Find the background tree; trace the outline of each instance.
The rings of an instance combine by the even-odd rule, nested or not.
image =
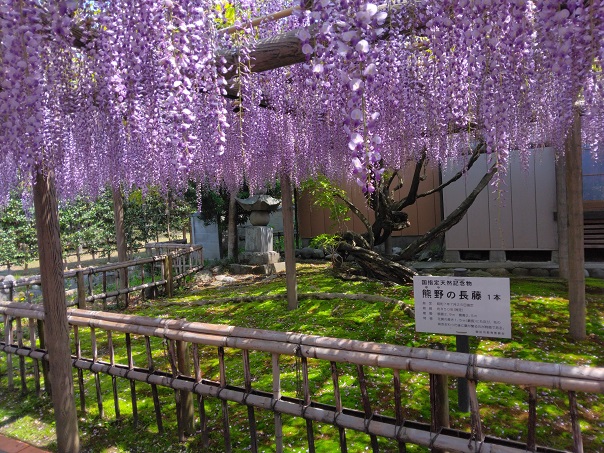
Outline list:
[[[37,256],[36,235],[33,214],[30,207],[25,209],[21,198],[16,192],[13,192],[8,203],[0,212],[0,265],[5,265],[10,271],[11,265],[18,265],[27,267],[29,261],[33,260]]]
[[[375,190],[364,192],[367,205],[374,214],[372,221],[365,215],[362,207],[355,205],[346,192],[323,176],[307,181],[303,186],[314,197],[316,204],[330,210],[332,219],[339,220],[340,226],[347,212],[355,215],[365,226],[366,231],[361,234],[351,231],[340,231],[338,235],[340,239],[336,248],[341,255],[347,256],[351,255],[364,271],[370,276],[402,283],[410,283],[414,272],[395,262],[412,260],[429,245],[461,220],[478,195],[489,183],[497,171],[497,166],[493,164],[474,189],[458,207],[435,227],[415,240],[397,255],[390,258],[381,256],[373,252],[373,248],[386,242],[393,232],[402,230],[411,226],[405,209],[413,205],[421,198],[438,193],[457,180],[470,170],[485,148],[482,143],[474,147],[462,168],[453,176],[438,186],[422,193],[418,190],[429,162],[425,152],[417,162],[409,164],[414,166],[414,172],[408,182],[402,177],[402,169],[386,171],[379,180],[373,179],[371,183]],[[398,195],[404,190],[404,195]]]

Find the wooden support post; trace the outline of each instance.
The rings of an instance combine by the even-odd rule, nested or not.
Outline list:
[[[86,287],[85,287],[83,271],[79,269],[76,273],[77,293],[78,308],[82,309],[86,309]]]
[[[42,360],[42,370],[44,382],[45,391],[50,397],[52,394],[52,387],[49,376],[49,366],[47,360]],[[46,349],[45,334],[45,328],[43,320],[37,320],[40,348],[42,349]]]
[[[303,395],[304,407],[310,406],[311,402],[309,382],[308,373],[308,366],[307,359],[304,355],[301,358],[302,367],[303,387]],[[306,419],[307,438],[308,444],[308,453],[315,453],[314,434],[313,425],[312,420]],[[304,411],[302,413],[304,416]]]
[[[158,427],[158,431],[161,435],[164,432],[162,419],[160,402],[156,384],[151,384],[152,395],[153,399],[156,418],[156,422]],[[150,342],[150,337],[145,336],[145,342],[147,357],[147,366],[151,374],[155,370]]]
[[[169,253],[165,258],[163,264],[163,277],[166,281],[165,287],[166,297],[173,297],[173,284],[172,257]]]
[[[341,453],[347,453],[347,443],[345,430],[342,426],[337,426],[337,416],[341,413],[343,409],[339,387],[339,380],[336,362],[332,361],[330,363],[332,378],[334,389],[334,396],[336,412],[336,425],[339,431],[339,439],[340,449]]]
[[[568,245],[568,213],[566,183],[566,170],[565,157],[557,157],[555,163],[556,187],[556,196],[557,208],[556,218],[558,245],[558,256],[559,276],[564,279],[568,279],[569,264],[568,259],[569,246]]]
[[[295,239],[293,218],[294,214],[293,207],[291,180],[289,174],[282,174],[281,179],[282,211],[283,219],[285,259],[286,269],[286,283],[287,291],[288,309],[291,310],[298,308],[297,285],[296,268],[294,240]]]
[[[134,426],[138,426],[138,417],[137,402],[136,387],[135,380],[130,379],[131,405],[132,403],[133,418]],[[130,333],[126,333],[125,339],[126,343],[127,352],[128,360],[128,366],[129,370],[134,370],[134,364],[132,350],[131,337]]]
[[[393,384],[394,388],[395,408],[395,414],[396,422],[397,426],[401,427],[405,424],[402,407],[401,383],[400,378],[400,370],[396,369],[393,369]],[[397,433],[398,449],[398,453],[406,453],[406,444]]]
[[[448,387],[448,379],[446,375],[436,374],[430,374],[430,393],[431,415],[431,429],[434,433],[438,433],[443,428],[449,428],[449,410]],[[432,348],[442,350],[444,349],[444,345],[437,343],[431,345]],[[446,453],[445,450],[438,448],[432,448],[432,453]]]
[[[257,453],[258,449],[257,432],[255,415],[254,406],[248,406],[247,409],[248,413],[248,417],[250,432],[250,449],[253,453]],[[249,355],[249,351],[245,349],[241,351],[243,355],[244,375],[244,384],[246,393],[248,394],[252,392],[251,381],[252,383]]]
[[[39,168],[36,172],[33,187],[34,203],[38,244],[42,291],[46,330],[46,345],[49,355],[52,359],[52,366],[49,371],[53,389],[52,398],[56,423],[57,450],[64,453],[79,452],[80,448],[77,413],[75,402],[66,300],[65,295],[63,267],[59,232],[58,209],[53,171]]]
[[[535,387],[529,387],[529,410],[528,423],[527,446],[527,451],[532,452],[536,451],[536,428],[537,416],[536,411],[537,395]]]
[[[207,416],[205,410],[205,400],[202,394],[198,395],[199,414],[200,420],[201,442],[201,447],[205,449],[208,445],[209,436],[208,435]],[[201,383],[202,379],[202,374],[200,366],[199,351],[199,346],[195,343],[193,346],[193,355],[195,378],[195,383]]]
[[[4,314],[4,339],[6,345],[10,345],[13,343],[12,320],[8,315]],[[8,389],[11,393],[14,391],[13,368],[12,354],[7,354],[7,370]]]
[[[468,389],[470,406],[471,416],[472,430],[474,438],[477,442],[482,442],[484,438],[482,428],[482,424],[480,416],[479,406],[476,388],[477,382],[473,380],[468,380]],[[478,446],[477,449],[481,449]]]
[[[373,415],[369,398],[367,390],[367,385],[366,378],[364,372],[363,366],[357,364],[357,370],[362,400],[363,407],[365,415],[366,431],[367,431],[370,421]],[[369,434],[373,453],[379,453],[379,447],[378,443],[377,436],[373,434]]]
[[[27,392],[26,378],[25,365],[25,357],[19,354],[19,367],[21,386],[21,394],[26,394]],[[22,318],[16,318],[17,343],[19,348],[23,348],[24,343],[23,342],[23,333]]]
[[[572,128],[566,142],[566,181],[568,216],[568,258],[569,262],[568,281],[569,292],[570,334],[574,340],[584,340],[586,336],[586,316],[584,252],[584,230],[582,180],[582,157],[581,124],[580,112],[575,108]]]
[[[272,387],[273,393],[273,404],[278,401],[281,397],[280,375],[279,358],[279,354],[273,353],[272,356],[272,371],[273,383]],[[281,414],[277,412],[274,412],[275,436],[275,443],[276,453],[283,453],[283,434]]]
[[[98,372],[94,372],[95,384],[97,401],[97,405],[99,413],[99,417],[104,418],[103,398],[100,379],[100,375]],[[98,359],[98,352],[97,345],[95,327],[90,327],[91,340],[91,344],[93,359],[94,364]]]
[[[78,367],[77,371],[79,390],[80,405],[80,409],[85,415],[86,411],[85,390],[83,376],[83,370]],[[74,325],[74,339],[76,350],[76,359],[79,360],[82,358],[81,353],[81,344],[79,334],[79,327]]]
[[[232,449],[230,434],[230,429],[228,409],[228,404],[227,400],[221,400],[222,404],[223,426],[224,443],[225,447],[225,453],[231,453]],[[218,352],[220,375],[220,387],[225,389],[226,385],[226,369],[224,357],[224,348],[219,346]]]
[[[192,392],[184,391],[180,391],[181,412],[181,416],[180,416],[183,427],[184,435],[189,436],[195,434],[194,417],[195,419],[195,411]],[[191,376],[190,357],[188,343],[181,341],[177,341],[176,344],[177,362],[179,375]]]
[[[117,419],[119,419],[121,415],[120,413],[118,393],[117,384],[117,377],[114,375],[111,376],[112,382],[112,388],[114,403],[115,414]],[[110,357],[110,365],[113,366],[115,365],[115,356],[113,343],[112,336],[112,332],[107,330],[107,336],[109,353]]]
[[[29,325],[30,337],[30,346],[31,350],[37,350],[37,345],[36,330],[37,326],[34,319],[30,318],[28,321]],[[39,363],[38,359],[32,359],[36,394],[39,397],[41,393]]]
[[[184,442],[186,439],[184,425],[182,417],[182,409],[181,392],[175,389],[174,388],[175,401],[176,405],[177,427],[179,442]],[[176,353],[176,344],[175,340],[168,340],[168,356],[172,372],[172,375],[175,380],[178,376],[178,369]]]
[[[573,439],[573,453],[583,453],[583,446],[580,423],[579,422],[576,397],[576,392],[570,390],[569,395],[569,401],[571,421],[572,425]]]
[[[120,187],[114,187],[112,190],[113,205],[114,211],[114,219],[116,239],[118,259],[119,262],[123,262],[127,261],[127,245],[124,224],[124,219],[123,198]],[[118,269],[119,283],[116,288],[118,290],[128,288],[128,271],[127,267]],[[117,300],[123,299],[125,307],[128,305],[128,294],[117,296]]]

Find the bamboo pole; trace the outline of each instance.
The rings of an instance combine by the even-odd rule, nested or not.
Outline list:
[[[468,392],[470,405],[471,417],[472,429],[474,436],[474,440],[481,443],[484,439],[481,420],[478,400],[476,388],[477,386],[477,382],[469,379],[468,382]]]
[[[303,356],[301,358],[302,366],[303,388],[303,414],[310,405],[311,407],[311,400],[309,383],[307,358]],[[309,453],[315,453],[314,433],[312,420],[306,418],[306,429],[307,433],[308,449]]]
[[[448,430],[435,438],[431,434],[429,427],[416,421],[406,426],[400,434],[395,420],[384,416],[373,420],[368,426],[363,413],[349,410],[339,415],[334,408],[325,405],[304,407],[299,400],[292,398],[275,400],[274,394],[260,392],[251,394],[246,397],[245,389],[233,387],[224,388],[214,383],[205,382],[197,383],[189,379],[173,378],[170,374],[146,372],[137,370],[131,371],[126,367],[117,365],[113,367],[106,363],[98,362],[94,363],[88,360],[74,360],[73,366],[94,372],[107,374],[163,386],[178,390],[187,390],[206,396],[234,402],[240,404],[250,404],[258,408],[310,419],[323,423],[335,424],[337,415],[337,423],[346,428],[361,432],[366,432],[390,439],[401,438],[408,442],[423,446],[432,446],[438,448],[445,448],[461,453],[476,453],[476,446],[460,431]],[[480,447],[482,453],[526,453],[526,446],[510,446],[493,438],[486,438]],[[1,346],[0,350],[10,354],[26,355],[48,361],[48,353],[43,351],[32,351],[28,348],[20,349],[14,346]]]
[[[174,389],[176,408],[177,426],[179,442],[184,442],[186,439],[184,421],[182,417],[183,411],[182,407],[183,403],[182,398],[182,392]],[[175,379],[179,376],[177,364],[176,349],[175,340],[168,340],[168,356],[172,373],[173,378]]]
[[[182,321],[139,317],[135,316],[71,309],[70,314],[70,323],[83,326],[94,326],[106,329],[216,346],[261,350],[265,352],[291,355],[295,355],[297,348],[302,345],[301,354],[306,357],[339,362],[348,362],[360,365],[448,375],[461,378],[466,375],[469,354],[398,346],[314,336],[257,330]],[[484,356],[477,355],[475,359],[475,376],[477,380],[531,386],[597,393],[604,393],[604,367],[572,366]],[[0,312],[25,317],[44,317],[38,306],[23,304],[11,304],[13,308],[0,305]],[[27,311],[14,306],[27,307]],[[105,321],[110,318],[117,321]]]
[[[50,397],[52,394],[52,386],[49,377],[48,363],[44,360],[41,360],[45,391]],[[45,334],[45,325],[43,319],[38,319],[37,322],[39,337],[40,349],[46,349]]]
[[[449,415],[448,380],[448,375],[431,373],[429,376],[430,388],[431,425],[431,430],[438,435],[443,428],[449,428],[450,424]],[[444,350],[444,345],[439,343],[435,343],[430,346],[437,350]],[[447,451],[439,448],[431,448],[432,453],[448,453]]]
[[[80,270],[76,272],[77,294],[78,308],[82,309],[86,309],[86,290],[84,280],[84,273]]]

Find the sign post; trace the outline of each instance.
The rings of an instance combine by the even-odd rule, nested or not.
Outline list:
[[[457,352],[469,353],[469,336],[504,338],[511,338],[510,285],[508,278],[449,276],[414,276],[415,318],[417,332],[423,332],[456,335]],[[467,381],[461,377],[458,381],[458,405],[460,411],[467,412],[469,408],[469,399]]]

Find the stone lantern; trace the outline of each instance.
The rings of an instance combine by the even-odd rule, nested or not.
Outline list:
[[[260,266],[260,269],[254,269],[255,272],[270,273],[276,271],[275,264],[279,262],[280,256],[278,252],[273,251],[273,228],[268,226],[271,212],[275,211],[279,206],[281,201],[265,194],[251,196],[246,199],[237,199],[238,204],[246,211],[250,212],[250,222],[252,225],[245,228],[245,251],[239,255],[239,263],[245,265],[256,266]]]

